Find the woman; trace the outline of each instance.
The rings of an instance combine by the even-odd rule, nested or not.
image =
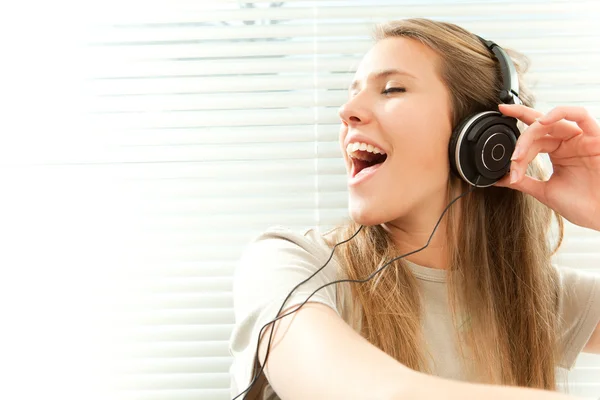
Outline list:
[[[244,398],[277,399],[410,399],[425,398],[550,399],[571,398],[556,392],[555,366],[571,369],[580,351],[600,353],[600,278],[552,266],[549,228],[554,210],[562,234],[561,216],[583,227],[600,230],[600,127],[582,108],[559,107],[544,116],[532,108],[535,102],[520,78],[520,105],[501,105],[498,110],[529,125],[517,141],[510,173],[491,187],[474,189],[449,209],[427,248],[396,262],[365,284],[345,283],[324,287],[296,312],[277,322],[264,371]],[[270,327],[262,332],[257,363],[256,351],[260,328],[274,318],[289,291],[325,265],[335,244],[350,238],[362,224],[364,228],[350,241],[338,247],[326,267],[294,292],[281,315],[295,309],[318,287],[341,278],[364,279],[392,258],[423,247],[446,206],[470,186],[451,172],[448,153],[451,132],[466,117],[481,111],[498,109],[501,80],[497,60],[477,37],[455,25],[422,19],[396,21],[378,27],[375,46],[364,56],[350,89],[348,101],[340,110],[340,144],[348,172],[350,222],[323,234],[313,229],[300,233],[273,227],[253,241],[243,254],[234,282],[235,328],[231,338],[233,396],[238,395],[251,383],[266,357]],[[546,182],[536,154],[549,153],[555,173]],[[523,57],[510,51],[520,75],[527,69]]]

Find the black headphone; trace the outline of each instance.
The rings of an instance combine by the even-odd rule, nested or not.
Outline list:
[[[478,178],[477,186],[482,187],[491,186],[503,177],[510,169],[510,159],[514,151],[517,139],[520,135],[516,118],[507,117],[496,111],[485,111],[468,117],[458,124],[452,133],[449,145],[449,157],[452,171],[458,176],[471,185],[475,185]],[[519,98],[519,85],[517,71],[512,61],[505,51],[495,43],[477,36],[492,53],[499,62],[502,81],[502,89],[499,96],[502,102],[506,104],[523,104]]]

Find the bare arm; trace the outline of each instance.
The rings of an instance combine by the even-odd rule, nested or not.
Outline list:
[[[506,400],[510,399],[529,400],[573,400],[582,398],[555,392],[536,389],[483,384],[477,384],[455,381],[427,375],[418,372],[419,377],[413,381],[419,388],[413,386],[411,389],[411,396],[403,397],[395,397],[399,400],[410,399],[433,399],[456,400]]]
[[[413,371],[401,364],[369,342],[357,333],[330,308],[322,304],[309,302],[298,311],[278,321],[265,369],[265,374],[269,382],[280,398],[285,400],[306,399],[393,399],[395,395],[401,393]],[[260,345],[259,360],[264,360],[270,330],[265,329]],[[293,310],[296,306],[282,313]]]
[[[417,372],[403,365],[373,345],[353,330],[330,307],[317,303],[307,303],[299,311],[281,319],[277,322],[265,373],[272,387],[282,400],[311,399],[321,398],[332,399],[445,399],[452,400],[487,399],[566,400],[575,398],[548,391],[466,383],[440,378]],[[264,360],[270,329],[265,329],[259,349],[259,359]]]

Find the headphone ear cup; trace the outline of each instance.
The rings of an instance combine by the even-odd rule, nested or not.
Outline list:
[[[449,158],[451,170],[456,176],[461,177],[459,170],[460,159],[456,150],[458,143],[460,135],[465,126],[472,123],[473,116],[469,116],[459,123],[452,133],[449,144]]]
[[[507,117],[496,111],[486,111],[469,117],[459,124],[452,134],[449,146],[449,156],[452,172],[473,186],[479,177],[477,186],[483,187],[492,185],[502,178],[510,169],[510,160],[520,133],[517,127],[517,119]]]

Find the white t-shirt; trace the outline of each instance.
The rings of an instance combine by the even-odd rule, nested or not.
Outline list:
[[[261,234],[247,246],[236,269],[233,286],[235,325],[230,339],[229,348],[234,360],[230,369],[232,399],[249,386],[255,358],[258,337],[261,327],[275,318],[284,299],[293,288],[323,266],[331,254],[331,249],[317,230],[313,228],[298,233],[282,227],[272,227]],[[434,375],[457,380],[467,380],[461,366],[456,339],[456,330],[453,323],[447,298],[446,270],[429,268],[406,261],[418,281],[423,301],[423,331],[428,348],[433,356],[431,370]],[[559,313],[563,321],[559,334],[559,339],[566,349],[558,366],[569,370],[573,368],[577,357],[591,336],[600,319],[600,277],[569,268],[560,267],[561,287]],[[322,303],[332,308],[354,329],[358,330],[359,323],[351,308],[350,283],[342,283],[340,288],[336,291],[338,284],[325,287],[313,295],[309,301]],[[285,308],[302,303],[317,288],[329,282],[344,278],[338,275],[339,265],[335,254],[327,266],[307,282],[298,288],[286,303]],[[268,400],[280,399],[266,382],[263,399]],[[338,300],[336,293],[343,297]]]

